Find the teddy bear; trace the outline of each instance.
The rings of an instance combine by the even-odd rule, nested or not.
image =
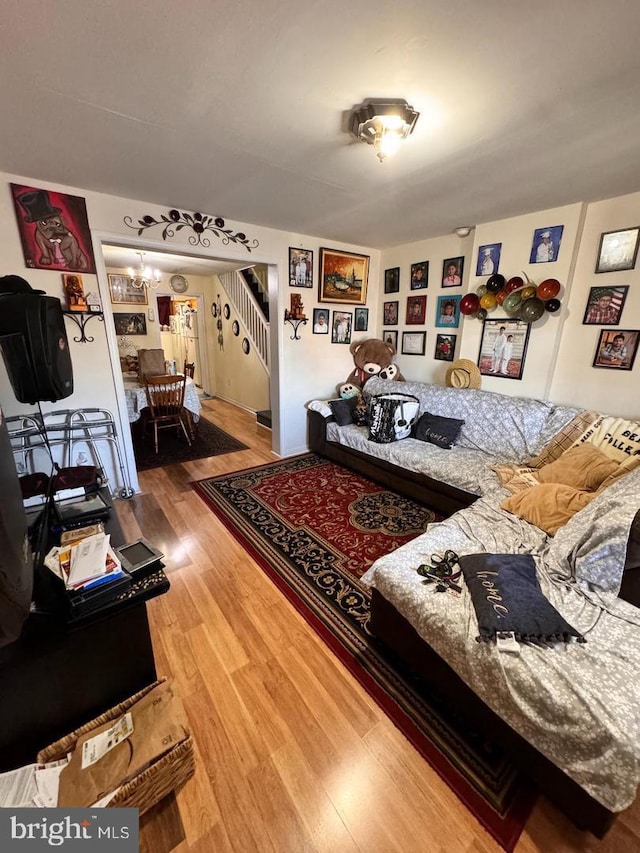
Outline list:
[[[353,357],[355,367],[344,383],[338,387],[338,393],[344,399],[357,395],[372,376],[376,376],[385,379],[405,380],[396,364],[392,363],[392,359],[396,352],[395,347],[391,344],[378,339],[367,339],[360,341],[356,341],[351,344],[350,351]]]

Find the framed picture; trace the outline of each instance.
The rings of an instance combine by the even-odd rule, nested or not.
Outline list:
[[[63,286],[65,292],[68,311],[86,312],[89,310],[87,300],[85,294],[82,276],[78,274],[62,274]]]
[[[623,307],[627,296],[628,286],[611,286],[609,287],[591,287],[584,316],[583,324],[590,325],[619,325]]]
[[[352,325],[353,313],[338,310],[334,310],[332,322],[332,343],[347,344],[351,344]]]
[[[329,330],[329,310],[327,309],[313,308],[313,334],[328,334]]]
[[[479,247],[476,272],[477,276],[489,276],[498,272],[502,245],[500,242],[493,244],[487,244]]]
[[[320,248],[320,263],[319,302],[334,302],[352,304],[366,304],[369,261],[369,256],[340,251],[332,249]]]
[[[442,287],[452,287],[462,285],[462,280],[464,268],[464,256],[458,257],[445,259],[443,262],[442,277]]]
[[[406,306],[406,325],[421,325],[425,323],[426,319],[426,308],[427,298],[425,294],[420,296],[408,296]]]
[[[508,319],[484,319],[478,362],[481,374],[489,376],[499,376],[503,378],[516,379],[522,378],[531,325],[520,320]]]
[[[108,274],[110,299],[113,304],[127,304],[148,305],[148,292],[146,287],[136,288],[133,285],[133,279],[126,275],[112,274]]]
[[[85,202],[84,198],[18,184],[10,184],[25,263],[28,268],[95,274],[96,269]]]
[[[593,363],[593,367],[611,368],[621,370],[632,370],[640,337],[640,330],[601,330]]]
[[[543,228],[535,229],[532,244],[529,263],[533,264],[536,263],[553,262],[557,260],[564,226],[560,225]]]
[[[293,287],[301,287],[312,288],[313,284],[313,251],[304,249],[289,247],[289,285]]]
[[[618,231],[604,232],[601,236],[595,273],[601,273],[634,269],[638,248],[638,242],[640,234],[640,226]]]
[[[369,309],[367,308],[357,307],[359,308],[355,308],[355,332],[368,331],[368,321]]]
[[[410,289],[413,290],[428,288],[429,261],[422,261],[422,262],[411,264],[410,283]]]
[[[398,338],[398,331],[385,329],[383,332],[383,338],[384,342],[392,345],[397,352]]]
[[[384,293],[395,293],[399,291],[400,271],[399,266],[385,270],[384,278]]]
[[[438,360],[448,361],[450,362],[454,360],[454,356],[456,344],[457,336],[455,335],[437,334],[434,358]]]
[[[426,346],[426,333],[424,330],[419,332],[403,332],[402,337],[402,354],[413,355],[424,355]]]
[[[383,303],[383,325],[398,325],[399,301],[389,301]]]
[[[147,335],[146,317],[144,312],[136,313],[113,313],[116,335]]]
[[[458,328],[459,324],[461,295],[450,296],[446,296],[439,296],[437,302],[436,319],[435,323],[436,327]]]

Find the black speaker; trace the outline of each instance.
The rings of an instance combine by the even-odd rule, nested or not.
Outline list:
[[[61,304],[59,299],[30,290],[26,292],[0,293],[0,348],[14,393],[18,401],[31,404],[40,401],[56,402],[73,394],[73,371]]]

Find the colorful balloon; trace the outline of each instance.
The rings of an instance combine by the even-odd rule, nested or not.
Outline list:
[[[460,304],[460,312],[466,316],[475,314],[480,306],[479,297],[473,293],[469,293],[462,297]]]
[[[561,301],[555,298],[551,298],[545,302],[545,310],[551,313],[555,313],[559,310],[561,306]]]
[[[506,289],[502,289],[496,293],[496,298],[498,305],[502,305],[507,295]]]
[[[483,284],[476,289],[476,294],[480,297],[484,296],[488,291],[487,285]]]
[[[524,281],[521,276],[516,276],[509,279],[505,285],[505,289],[508,294],[524,286]]]
[[[480,298],[480,306],[488,311],[493,310],[497,304],[496,295],[490,292],[488,292]]]
[[[536,297],[532,297],[523,301],[520,310],[520,317],[526,322],[533,322],[539,319],[544,314],[545,306],[542,300]]]
[[[532,298],[536,295],[536,289],[535,285],[526,285],[522,290],[522,299],[525,300]]]
[[[503,302],[503,307],[506,313],[511,314],[515,314],[520,308],[522,301],[521,292],[517,290],[507,295]]]
[[[480,308],[477,312],[477,318],[481,320],[487,319],[486,318],[488,313],[486,309],[484,308]]]
[[[486,286],[489,293],[497,293],[504,288],[506,281],[505,277],[498,273],[496,273],[489,277],[486,283]]]
[[[541,300],[546,301],[555,298],[559,293],[561,285],[556,279],[547,279],[540,283],[537,288],[537,295]]]

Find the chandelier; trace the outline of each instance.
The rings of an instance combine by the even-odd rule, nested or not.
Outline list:
[[[353,108],[350,119],[350,132],[361,140],[373,146],[380,162],[396,151],[402,141],[412,133],[419,115],[404,99],[388,100],[367,99],[363,104]]]
[[[136,272],[131,266],[128,270],[128,274],[131,278],[133,287],[140,290],[145,288],[157,289],[161,282],[161,274],[159,270],[153,270],[149,267],[146,267],[144,263],[144,252],[136,252],[140,259],[140,265]]]

